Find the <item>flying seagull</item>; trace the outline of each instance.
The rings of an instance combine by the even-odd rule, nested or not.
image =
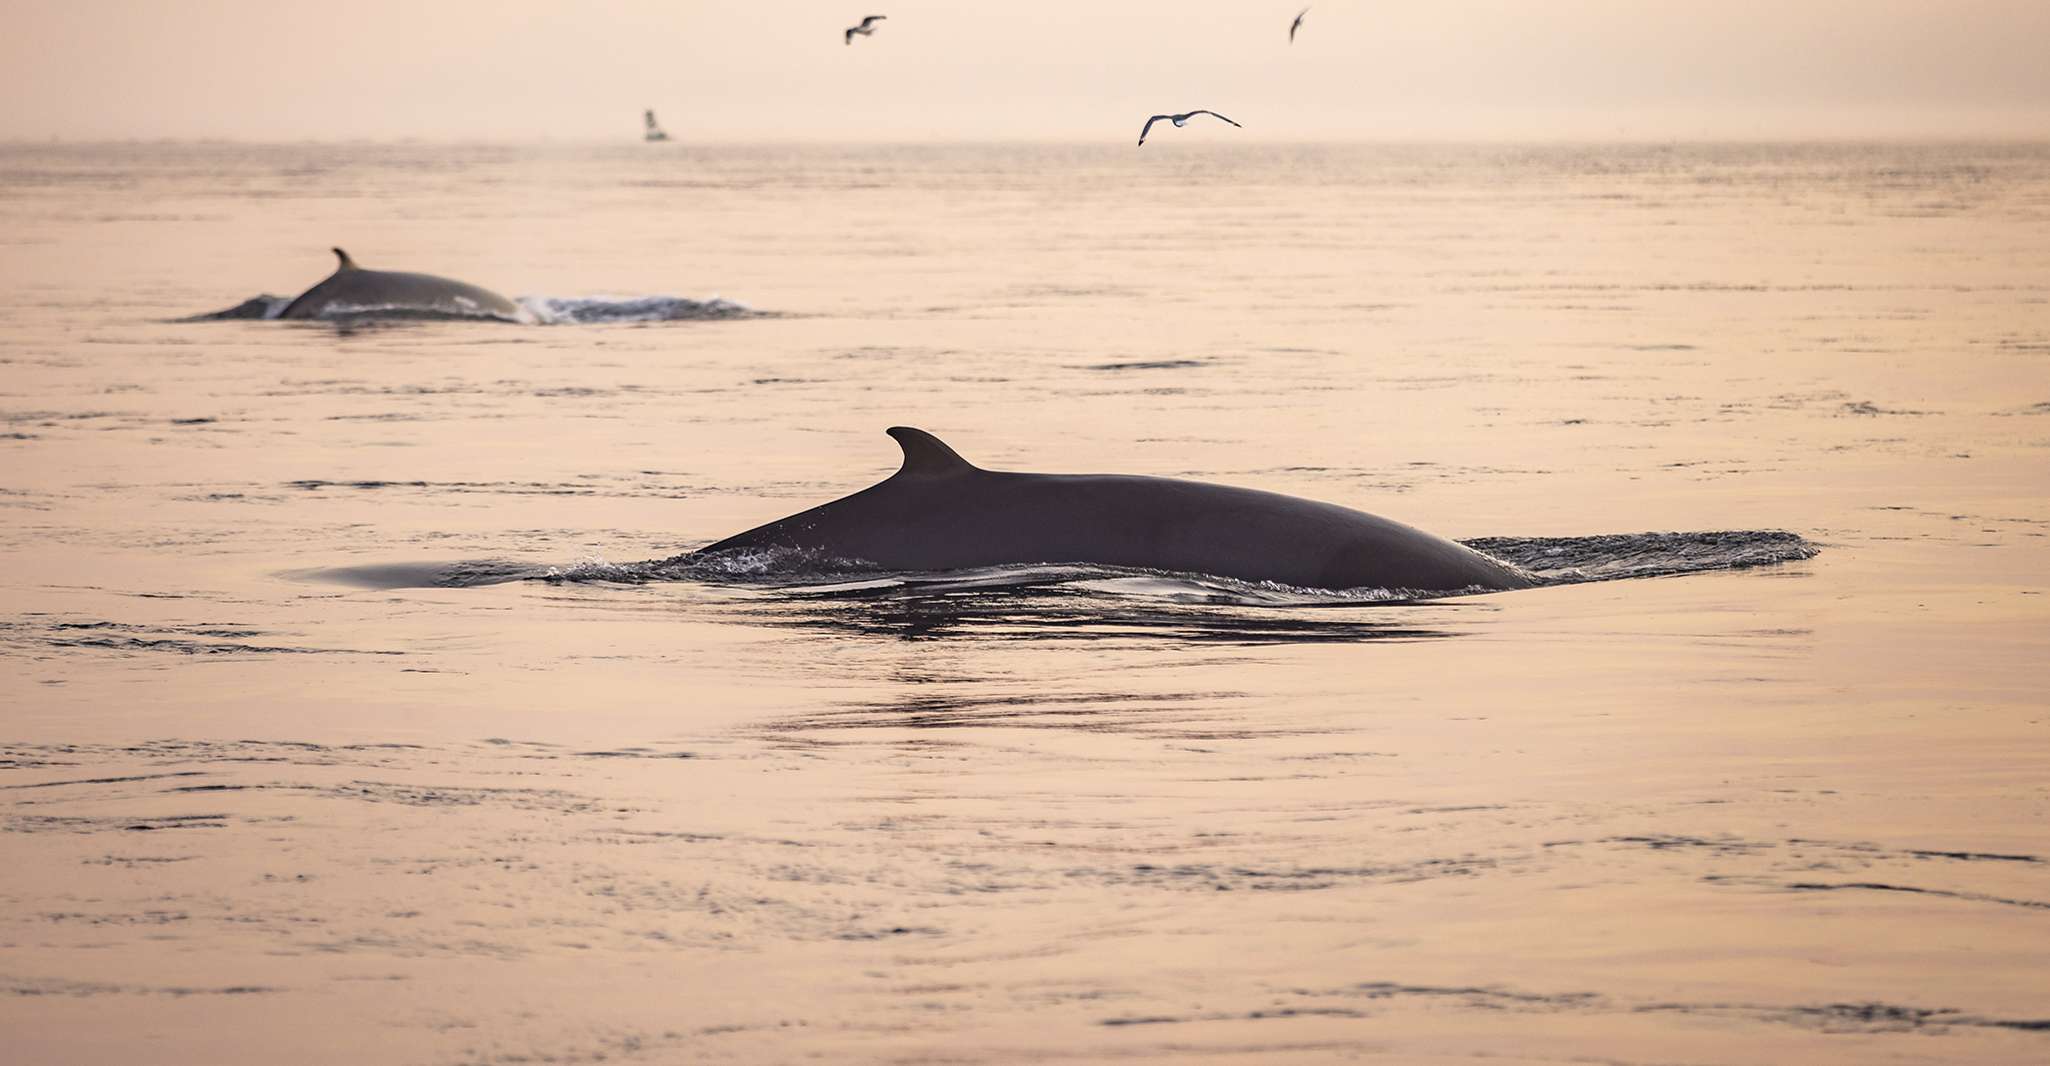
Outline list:
[[[874,23],[887,18],[882,15],[870,15],[864,17],[860,24],[845,30],[843,43],[851,45],[852,37],[856,35],[868,36],[874,33]]]
[[[1150,117],[1142,128],[1138,144],[1142,146],[1152,126],[1159,121],[1165,119],[1170,121],[1177,128],[1184,126],[1195,115],[1212,115],[1236,127],[1244,128],[1239,123],[1213,111],[1198,109],[1187,113],[1177,114],[1158,114]]]
[[[1291,45],[1295,38],[1297,31],[1303,22],[1305,16],[1310,8],[1306,6],[1294,19],[1289,29],[1289,38]]]

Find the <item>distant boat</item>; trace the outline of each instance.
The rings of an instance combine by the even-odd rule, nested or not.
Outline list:
[[[644,140],[648,142],[656,142],[667,141],[671,138],[658,124],[654,113],[651,109],[644,112],[645,120],[645,127]]]

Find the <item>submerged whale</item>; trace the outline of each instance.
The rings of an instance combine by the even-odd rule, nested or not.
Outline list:
[[[1150,476],[1040,474],[983,470],[967,462],[937,437],[915,428],[893,427],[887,431],[903,449],[903,465],[893,476],[862,491],[719,541],[692,555],[742,550],[782,549],[898,570],[940,570],[1032,563],[1081,563],[1217,575],[1247,581],[1326,589],[1378,588],[1426,592],[1516,589],[1535,583],[1518,570],[1451,541],[1384,518],[1344,507],[1258,490]]]
[[[333,249],[340,262],[335,272],[291,301],[276,317],[288,319],[312,319],[356,312],[406,312],[496,318],[516,321],[520,316],[519,308],[504,296],[468,283],[427,274],[362,269],[342,248]]]

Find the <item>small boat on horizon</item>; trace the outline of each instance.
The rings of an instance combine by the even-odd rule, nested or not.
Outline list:
[[[667,141],[671,138],[659,125],[652,109],[648,109],[644,113],[645,130],[643,139],[647,142],[658,142]]]

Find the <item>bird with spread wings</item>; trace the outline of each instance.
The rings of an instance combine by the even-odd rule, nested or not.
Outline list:
[[[1139,147],[1143,145],[1148,134],[1155,123],[1164,119],[1169,121],[1176,127],[1182,127],[1195,115],[1210,115],[1239,128],[1243,128],[1239,123],[1214,111],[1199,109],[1180,114],[1156,114],[1149,118],[1142,129],[1138,142]]]
[[[874,34],[874,24],[886,18],[882,15],[870,15],[864,17],[859,25],[847,28],[844,32],[843,43],[850,45],[854,35],[868,36]]]

